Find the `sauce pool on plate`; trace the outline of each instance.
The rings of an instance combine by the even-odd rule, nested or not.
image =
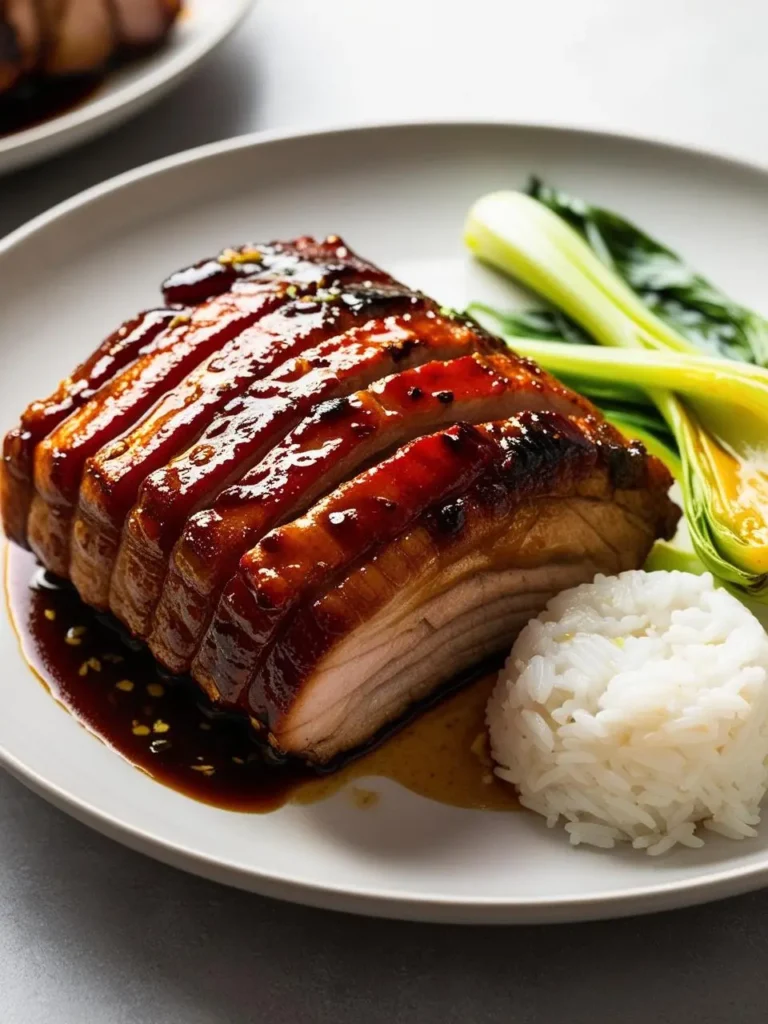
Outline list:
[[[0,95],[0,137],[31,128],[68,112],[92,97],[100,87],[104,78],[103,74],[89,74],[62,78],[52,78],[27,83],[13,90],[11,95]]]
[[[82,603],[72,588],[51,579],[37,567],[33,555],[10,545],[7,552],[6,587],[9,608],[26,661],[53,695],[94,734],[151,777],[191,797],[232,811],[267,812],[291,802],[307,805],[344,791],[361,808],[371,807],[379,796],[360,782],[371,777],[387,777],[418,794],[452,806],[492,810],[515,810],[518,806],[513,790],[494,777],[485,744],[484,707],[495,677],[486,676],[448,696],[358,758],[331,773],[317,773],[300,764],[274,762],[256,742],[246,721],[217,712],[192,681],[165,675],[143,645],[128,641],[111,617],[99,615]]]

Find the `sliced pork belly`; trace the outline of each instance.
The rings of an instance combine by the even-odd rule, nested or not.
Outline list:
[[[336,234],[319,241],[310,236],[302,236],[290,242],[253,243],[223,250],[217,257],[207,258],[171,274],[162,284],[164,300],[169,304],[193,305],[229,290],[239,280],[264,275],[267,271],[274,277],[285,277],[306,282],[313,280],[319,286],[328,286],[334,281],[354,279],[383,284],[395,283],[391,275],[358,256]]]
[[[182,308],[148,310],[128,321],[106,339],[87,360],[78,366],[70,377],[64,379],[48,398],[31,403],[21,417],[20,425],[7,433],[4,441],[2,475],[2,507],[5,533],[17,543],[27,547],[27,520],[34,490],[33,479],[33,459],[36,446],[72,413],[90,399],[95,392],[140,355],[149,351],[155,340],[169,325],[176,316],[188,312]]]
[[[283,365],[266,379],[253,384],[242,397],[229,404],[191,448],[149,477],[142,487],[139,499],[127,521],[112,578],[109,600],[111,610],[138,636],[147,636],[168,566],[168,557],[189,516],[214,500],[222,490],[243,477],[257,463],[320,402],[349,394],[388,374],[436,359],[450,359],[485,345],[490,351],[500,348],[496,341],[482,339],[466,324],[440,317],[421,299],[413,295],[407,312],[381,318],[324,342]]]
[[[271,743],[281,751],[322,763],[364,742],[457,674],[510,646],[516,631],[558,590],[592,578],[597,571],[616,572],[641,565],[656,536],[670,536],[679,514],[666,495],[671,480],[663,466],[594,417],[568,418],[552,413],[523,413],[514,419],[475,428],[462,426],[412,442],[393,457],[339,489],[294,523],[272,531],[244,559],[226,590],[192,669],[196,678],[222,705],[242,709],[265,724]]]
[[[191,369],[282,301],[282,291],[273,284],[260,284],[250,292],[228,293],[194,310],[191,317],[163,332],[154,350],[143,356],[98,391],[94,396],[50,434],[37,448],[35,455],[35,491],[28,522],[28,542],[42,562],[63,577],[69,573],[69,536],[72,516],[86,459],[127,429]]]
[[[228,406],[252,384],[263,379],[289,359],[329,337],[336,337],[389,311],[429,308],[434,304],[401,287],[366,283],[319,290],[289,301],[219,349],[160,399],[137,425],[110,444],[104,446],[86,462],[72,535],[69,574],[84,601],[96,607],[107,608],[111,577],[126,516],[135,503],[140,487],[148,475],[194,443],[224,407]]]
[[[215,702],[258,720],[276,749],[322,763],[362,742],[457,673],[509,645],[517,628],[556,590],[604,571],[640,566],[654,538],[671,534],[678,512],[666,497],[670,476],[640,445],[627,443],[587,402],[468,322],[449,316],[331,238],[235,248],[174,275],[163,284],[168,309],[155,310],[124,326],[46,400],[32,405],[5,442],[2,478],[5,532],[32,547],[48,570],[73,578],[89,603],[114,610],[172,671],[190,671]]]
[[[36,4],[38,0],[5,0],[0,5],[0,93],[11,88],[26,74],[32,71],[38,63],[42,41],[42,29]]]
[[[50,75],[68,75],[97,73],[103,69],[112,56],[119,43],[111,7],[111,0],[41,0],[45,38],[40,71]]]
[[[202,635],[221,588],[236,568],[239,556],[259,539],[268,528],[304,510],[312,500],[358,470],[364,462],[419,435],[458,420],[475,422],[507,416],[522,409],[557,408],[572,414],[592,407],[531,365],[505,353],[488,356],[469,356],[446,363],[430,363],[392,376],[350,397],[321,405],[311,417],[234,486],[221,494],[213,506],[191,517],[174,552],[150,638],[150,647],[161,662],[176,671],[185,670]]]
[[[377,271],[355,257],[346,261],[338,258],[338,246],[329,260],[315,264],[305,254],[281,254],[276,272],[269,257],[251,277],[237,281],[229,292],[222,293],[194,308],[189,316],[170,326],[157,339],[152,349],[104,386],[39,445],[35,454],[35,490],[28,521],[28,541],[45,566],[64,577],[69,573],[70,534],[73,513],[86,460],[128,429],[197,365],[253,326],[257,321],[304,291],[312,291],[333,272],[329,286],[359,279]],[[286,262],[292,266],[293,273],[290,279],[282,275]]]
[[[107,0],[111,5],[116,24],[116,32],[121,46],[131,49],[148,49],[161,43],[182,7],[182,0]]]

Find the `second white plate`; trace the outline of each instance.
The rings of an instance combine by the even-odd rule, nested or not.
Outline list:
[[[45,215],[0,244],[3,315],[0,324],[0,407],[6,428],[27,400],[42,394],[124,317],[156,301],[159,283],[169,271],[236,242],[338,231],[354,247],[404,280],[451,304],[509,294],[508,287],[472,262],[460,243],[463,218],[471,201],[488,190],[521,185],[532,170],[570,190],[620,210],[673,245],[744,302],[765,307],[765,269],[768,264],[768,175],[745,166],[668,147],[587,133],[495,125],[430,125],[237,140],[171,159],[105,184]],[[265,816],[232,813],[199,804],[150,780],[96,740],[52,700],[27,669],[6,616],[0,616],[0,763],[58,806],[116,839],[172,864],[247,889],[339,909],[434,920],[503,922],[579,919],[665,908],[742,891],[768,882],[768,826],[757,840],[739,843],[713,839],[700,851],[679,851],[663,858],[569,848],[561,830],[549,831],[535,815],[461,811],[423,800],[390,783],[370,782],[383,796],[376,806],[363,812],[343,793],[322,804],[289,807]]]

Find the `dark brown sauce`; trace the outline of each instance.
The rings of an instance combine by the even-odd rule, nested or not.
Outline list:
[[[164,34],[155,42],[137,46],[124,45],[115,51],[104,66],[87,73],[64,75],[50,75],[34,72],[27,74],[8,91],[0,94],[0,137],[31,128],[64,114],[91,98],[111,72],[139,59],[149,56],[163,48],[168,37]],[[177,23],[187,19],[191,13],[185,3],[176,17]]]
[[[100,73],[57,78],[51,77],[30,78],[14,88],[7,94],[0,95],[0,137],[31,128],[63,114],[90,99],[103,83],[104,75]]]
[[[200,801],[236,811],[269,812],[291,801],[307,805],[345,790],[357,805],[366,809],[379,799],[375,791],[359,786],[359,780],[373,776],[386,777],[423,796],[457,807],[514,811],[518,806],[513,790],[493,777],[484,742],[483,714],[494,676],[486,676],[428,709],[366,753],[331,774],[320,775],[297,763],[276,764],[256,741],[244,720],[217,712],[190,680],[168,679],[142,645],[128,643],[113,621],[85,607],[71,587],[55,581],[37,567],[33,555],[11,545],[8,549],[6,586],[9,608],[26,660],[55,698],[103,741],[154,779]]]

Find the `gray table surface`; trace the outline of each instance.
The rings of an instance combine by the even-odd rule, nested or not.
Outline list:
[[[358,919],[285,905],[225,889],[166,868],[94,834],[0,774],[0,1024],[13,1024],[281,1022],[500,1021],[529,1022],[763,1022],[768,1014],[768,892],[654,917],[577,926],[474,930]],[[498,117],[603,127],[677,140],[768,163],[764,68],[768,5],[762,0],[647,0],[641,5],[615,0],[538,0],[537,4],[499,0],[289,0],[263,0],[243,30],[178,91],[130,124],[68,156],[0,181],[0,234],[94,182],[151,159],[210,140],[257,129],[421,117]]]

